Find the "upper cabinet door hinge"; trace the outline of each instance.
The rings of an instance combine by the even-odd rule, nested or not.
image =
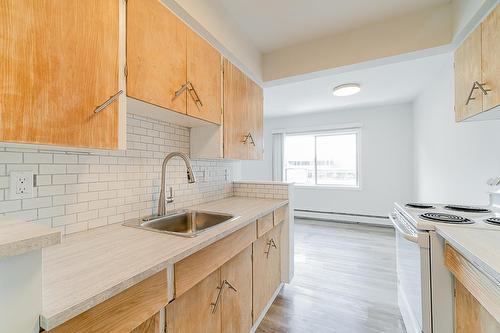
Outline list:
[[[128,76],[128,68],[127,64],[125,64],[124,69],[124,75],[126,79]]]

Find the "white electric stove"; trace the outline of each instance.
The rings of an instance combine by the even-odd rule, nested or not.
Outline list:
[[[401,204],[395,203],[393,212],[389,216],[396,230],[397,273],[398,277],[398,301],[401,313],[408,333],[454,333],[453,302],[453,279],[451,274],[444,265],[444,240],[435,232],[439,225],[452,225],[458,228],[468,228],[494,230],[500,231],[500,192],[498,188],[494,193],[490,193],[490,206],[469,206],[438,204],[416,203]]]

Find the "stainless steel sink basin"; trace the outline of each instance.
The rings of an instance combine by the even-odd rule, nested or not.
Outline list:
[[[127,221],[122,225],[158,232],[176,235],[186,237],[193,237],[200,233],[220,224],[234,220],[239,218],[229,214],[194,210],[182,210],[162,216],[152,216],[147,218]]]

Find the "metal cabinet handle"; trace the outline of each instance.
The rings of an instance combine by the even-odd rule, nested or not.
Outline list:
[[[475,100],[476,98],[472,96],[475,90],[479,89],[483,94],[483,95],[487,95],[491,90],[484,87],[486,84],[487,83],[482,83],[482,84],[477,81],[474,81],[473,85],[470,92],[465,105],[467,105],[469,104],[471,100]]]
[[[203,104],[196,90],[193,85],[190,81],[188,81],[180,87],[176,92],[175,90],[174,96],[171,101],[173,101],[187,90],[189,94],[197,106],[198,108],[203,106]]]
[[[270,254],[271,247],[275,247],[273,248],[277,249],[277,246],[273,238],[271,238],[267,243],[268,249],[264,252],[266,255],[266,259],[269,258],[269,254]]]
[[[123,92],[123,90],[119,90],[116,94],[113,95],[107,100],[102,104],[97,107],[94,111],[94,113],[98,113],[105,109],[107,107],[117,99]]]
[[[217,295],[217,297],[214,303],[212,303],[209,305],[213,306],[212,313],[213,314],[216,312],[220,302],[221,297],[223,290],[226,285],[225,283],[222,283],[220,287],[218,286],[217,288],[219,291]]]
[[[243,140],[242,141],[243,144],[246,144],[250,138],[250,143],[254,146],[256,146],[254,139],[250,131],[247,135],[245,135]]]
[[[224,280],[219,288],[219,285],[217,288],[219,291],[216,299],[214,303],[209,304],[212,306],[213,306],[212,313],[213,314],[216,312],[223,294],[224,287],[227,286],[229,286],[227,287],[235,292],[238,292],[236,288],[229,282],[226,280]]]
[[[182,85],[181,88],[179,88],[176,92],[175,90],[174,97],[172,98],[172,102],[173,101],[182,94],[185,90],[189,89],[188,83],[186,83]]]
[[[230,288],[228,289],[232,289],[234,292],[238,292],[236,288],[230,283],[226,280],[225,280],[222,282]]]
[[[189,80],[187,83],[189,86],[188,90],[191,96],[198,108],[203,106],[203,104],[196,90],[193,85]],[[199,107],[198,105],[199,103]]]

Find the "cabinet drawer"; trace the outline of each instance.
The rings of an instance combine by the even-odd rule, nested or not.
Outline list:
[[[288,205],[286,205],[284,206],[279,208],[274,211],[274,224],[275,226],[284,221],[286,221],[285,220],[287,216]]]
[[[175,279],[174,283],[175,289],[175,297],[178,297],[201,281],[210,274],[216,270],[251,244],[256,240],[256,224],[255,222],[247,226],[220,240],[212,244],[190,256],[180,261],[174,265],[175,275]]]
[[[273,228],[273,213],[269,213],[271,214],[266,215],[261,218],[260,217],[257,221],[257,234],[259,238]]]
[[[101,332],[114,333],[129,332],[140,326],[144,322],[148,320],[166,306],[167,302],[167,275],[166,271],[162,271],[150,277],[92,308],[72,319],[60,325],[49,331],[51,333],[74,332]]]

